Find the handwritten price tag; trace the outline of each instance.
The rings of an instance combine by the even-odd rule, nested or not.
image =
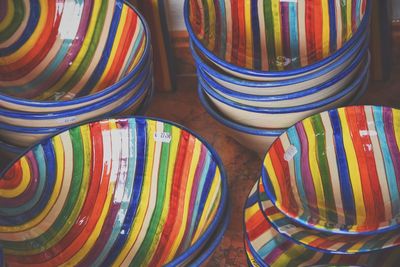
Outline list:
[[[154,135],[154,139],[156,142],[169,143],[171,142],[171,134],[167,132],[155,132]]]
[[[297,148],[294,146],[292,145],[285,151],[284,158],[287,162],[288,161],[292,160],[294,156],[298,153]]]

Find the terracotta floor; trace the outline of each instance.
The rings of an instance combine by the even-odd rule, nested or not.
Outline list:
[[[179,86],[175,92],[169,93],[157,93],[147,115],[171,120],[181,124],[193,130],[205,138],[216,150],[222,159],[227,173],[232,207],[232,216],[230,225],[221,244],[207,266],[246,266],[246,262],[242,239],[242,213],[244,202],[250,189],[259,176],[261,168],[261,159],[254,153],[238,143],[226,133],[221,125],[210,117],[202,107],[196,93],[196,77],[186,77],[178,82]],[[400,108],[400,61],[399,52],[394,58],[394,65],[392,79],[386,82],[377,82],[371,83],[367,92],[364,97],[360,100],[360,104],[369,104],[390,106]]]

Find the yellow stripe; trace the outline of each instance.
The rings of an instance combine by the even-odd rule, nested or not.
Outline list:
[[[115,261],[112,266],[120,266],[129,252],[131,248],[136,240],[141,228],[146,214],[149,201],[152,170],[153,162],[154,158],[155,144],[152,137],[153,137],[156,129],[156,121],[148,121],[147,126],[147,133],[148,139],[146,156],[146,163],[142,188],[140,200],[140,204],[138,207],[136,215],[133,223],[127,240],[123,248]]]
[[[400,110],[394,109],[392,109],[393,113],[393,120],[395,136],[398,148],[399,146],[400,148]]]
[[[161,215],[160,222],[157,228],[156,233],[160,233],[155,236],[155,237],[144,261],[143,266],[147,266],[151,260],[157,248],[160,241],[161,235],[169,213],[170,199],[171,192],[174,173],[175,164],[178,152],[180,136],[181,136],[181,130],[176,127],[171,128],[172,135],[170,146],[169,158],[167,175],[166,184],[166,188],[164,204],[163,210]]]
[[[7,10],[6,15],[0,23],[0,32],[5,30],[11,23],[15,15],[15,10],[14,1],[12,0],[8,0],[7,6]]]
[[[45,25],[48,15],[49,17],[47,2],[44,0],[39,0],[40,4],[41,13],[39,17],[38,23],[34,31],[30,37],[18,50],[13,53],[9,55],[4,57],[0,57],[0,64],[4,65],[13,63],[23,58],[32,48],[37,42],[41,35],[46,25]]]
[[[175,238],[168,256],[166,262],[171,261],[175,255],[182,241],[184,233],[187,227],[191,225],[187,225],[187,221],[188,217],[190,200],[192,196],[192,193],[191,195],[194,180],[195,174],[199,161],[202,143],[198,140],[195,140],[195,143],[189,171],[189,175],[187,179],[186,190],[183,211],[183,216],[181,224],[179,233]],[[194,139],[194,136],[189,137]]]
[[[330,39],[330,31],[329,14],[329,10],[328,1],[323,0],[321,1],[322,5],[322,17],[323,21],[322,30],[322,43],[323,53],[323,57],[327,57],[329,55]]]
[[[246,56],[245,61],[246,65],[245,66],[250,69],[254,68],[253,67],[253,35],[251,9],[251,1],[245,1],[244,6],[245,4],[245,21],[246,41]]]
[[[121,40],[121,36],[125,33],[123,32],[127,19],[128,9],[127,5],[123,5],[119,22],[116,34],[114,40],[109,58],[109,59],[104,70],[101,77],[100,78],[94,87],[93,91],[97,91],[103,84],[106,77],[110,71],[111,67],[114,62],[115,61],[112,59],[116,59],[116,54],[119,48],[119,47]]]
[[[53,143],[56,159],[57,166],[56,173],[56,179],[53,191],[48,202],[46,206],[41,213],[30,221],[24,224],[16,226],[0,226],[0,232],[4,232],[9,233],[23,231],[33,227],[41,222],[47,215],[55,203],[59,195],[61,189],[61,185],[63,180],[64,168],[64,152],[62,142],[60,136],[55,136],[52,141]],[[1,239],[1,234],[0,237]]]
[[[316,195],[317,199],[317,203],[319,211],[321,217],[325,219],[326,217],[326,211],[325,198],[324,191],[322,183],[322,179],[318,164],[318,161],[316,153],[317,151],[315,139],[315,134],[313,129],[312,124],[310,119],[305,119],[303,122],[304,127],[307,137],[308,141],[308,145],[309,161],[310,169],[313,180]]]
[[[258,203],[256,203],[250,207],[246,209],[245,210],[245,220],[248,221],[250,219],[259,212],[259,207]]]
[[[343,134],[343,141],[349,168],[349,172],[355,201],[357,221],[361,226],[365,221],[366,215],[363,196],[362,191],[361,179],[358,167],[358,163],[356,153],[353,144],[351,135],[348,124],[346,118],[345,109],[341,108],[338,111],[341,123]]]
[[[209,214],[210,206],[213,205],[215,195],[217,190],[220,190],[221,184],[221,179],[220,170],[217,168],[214,176],[212,185],[208,196],[204,207],[204,211],[199,222],[198,227],[195,234],[193,238],[193,240],[198,240],[202,232],[202,229],[204,229],[206,222],[208,212]]]
[[[42,94],[41,99],[45,99],[50,97],[55,92],[60,90],[71,78],[75,73],[80,66],[88,51],[91,46],[92,39],[94,34],[95,28],[97,24],[97,20],[99,16],[100,8],[103,2],[104,1],[93,1],[93,5],[91,18],[89,24],[85,37],[78,54],[66,71],[61,79],[53,86],[47,90]]]
[[[282,38],[281,27],[280,5],[280,0],[271,0],[272,9],[274,33],[276,57],[280,57],[283,56]],[[279,71],[283,69],[283,66],[279,64],[278,67]]]
[[[346,9],[347,15],[346,13],[347,19],[347,41],[352,35],[352,0],[347,0]]]
[[[22,172],[22,178],[20,182],[17,187],[9,189],[0,189],[0,196],[4,198],[12,198],[16,197],[20,195],[26,190],[30,183],[31,179],[31,173],[29,165],[25,156],[20,161]]]
[[[272,163],[271,156],[268,154],[267,153],[264,163],[264,165],[269,176],[275,193],[276,199],[276,204],[281,207],[282,201],[282,195],[280,189],[279,183]]]
[[[288,250],[284,253],[280,254],[280,256],[276,259],[272,265],[275,266],[286,266],[295,259],[300,257],[302,255],[307,252],[307,249],[305,247],[297,245],[298,244],[293,244],[289,250]]]
[[[208,46],[207,44],[208,49],[212,51],[215,47],[216,32],[216,28],[215,26],[216,24],[215,19],[216,17],[215,12],[215,8],[213,0],[208,0],[207,2],[209,18],[210,23],[209,24],[209,41]]]

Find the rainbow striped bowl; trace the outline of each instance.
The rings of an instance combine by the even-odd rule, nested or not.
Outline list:
[[[244,239],[246,254],[248,258],[249,266],[269,266],[273,267],[288,266],[297,266],[301,267],[318,266],[353,266],[374,267],[378,266],[387,267],[392,267],[396,266],[400,260],[400,249],[396,249],[381,251],[352,255],[337,255],[314,250],[298,244],[293,240],[286,237],[280,234],[275,229],[264,217],[263,212],[258,202],[259,198],[257,190],[258,185],[257,181],[250,193],[245,205],[244,216]]]
[[[225,173],[219,157],[207,143],[186,128],[169,122],[141,117],[104,120],[77,126],[41,142],[32,148],[0,175],[0,242],[4,250],[4,258],[7,266],[29,265],[34,266],[57,266],[61,265],[86,266],[108,266],[112,265],[135,266],[173,266],[190,265],[192,261],[203,260],[211,253],[203,248],[206,244],[215,245],[211,240],[215,237],[220,240],[221,236],[215,230],[226,228],[227,184]]]
[[[331,0],[311,1],[283,1],[273,0],[251,1],[207,1],[185,0],[185,21],[190,37],[196,48],[215,65],[234,76],[250,80],[280,80],[303,75],[317,70],[333,62],[343,55],[351,47],[358,42],[369,23],[371,1],[365,0],[355,0],[335,1]]]
[[[148,67],[151,60],[151,50],[148,30],[145,22],[131,5],[121,0],[99,1],[86,0],[57,2],[52,0],[42,0],[35,2],[19,1],[3,1],[0,10],[0,17],[4,18],[0,21],[0,107],[23,112],[45,113],[69,110],[91,105],[109,98],[113,96],[135,81],[142,72],[149,72]]]
[[[265,157],[262,175],[263,183],[268,197],[280,211],[293,220],[300,224],[310,228],[331,233],[348,234],[376,234],[398,228],[400,219],[400,150],[400,111],[392,108],[375,106],[353,106],[331,110],[317,114],[303,120],[290,128],[276,140]]]

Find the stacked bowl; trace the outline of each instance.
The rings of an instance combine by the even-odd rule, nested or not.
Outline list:
[[[229,220],[227,181],[221,161],[211,146],[188,129],[170,122],[142,117],[101,120],[76,126],[42,141],[33,147],[0,174],[0,243],[6,266],[199,266],[210,256],[221,240]]]
[[[320,113],[307,118],[291,127],[274,142],[265,157],[261,177],[253,187],[245,205],[244,220],[245,246],[250,265],[255,266],[392,266],[398,266],[400,259],[400,163],[400,110],[385,107],[371,106],[350,106]]]
[[[54,134],[72,125],[96,118],[143,112],[152,94],[153,86],[152,53],[150,43],[150,37],[146,23],[131,5],[120,0],[102,1],[68,1],[58,2],[51,0],[33,4],[28,1],[9,1],[1,6],[0,37],[0,148],[4,155],[14,156],[41,139]]]
[[[230,128],[239,141],[263,155],[272,142],[287,128],[305,117],[328,109],[355,102],[363,93],[367,86],[370,61],[368,46],[370,9],[371,4],[369,0],[329,1],[273,1],[269,0],[253,1],[216,1],[201,2],[193,0],[185,0],[185,20],[190,36],[192,53],[196,63],[199,80],[199,95],[204,106],[213,117]]]

